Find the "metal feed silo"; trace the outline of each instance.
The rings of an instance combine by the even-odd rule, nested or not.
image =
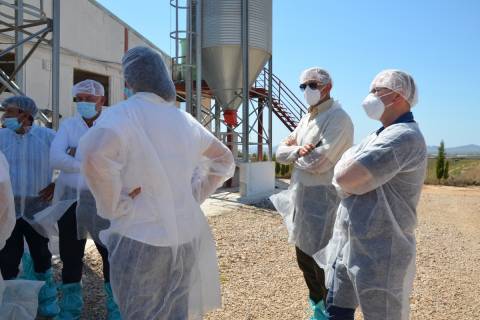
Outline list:
[[[203,0],[202,56],[203,76],[224,111],[226,122],[233,126],[232,114],[236,118],[236,111],[242,102],[241,94],[243,85],[242,68],[241,28],[242,16],[242,0]],[[248,0],[248,35],[249,51],[248,55],[249,63],[249,85],[251,86],[272,54],[272,0]]]

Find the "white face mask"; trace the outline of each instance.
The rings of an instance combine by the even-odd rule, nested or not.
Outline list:
[[[362,104],[363,107],[368,117],[369,117],[375,120],[380,120],[380,119],[383,114],[385,110],[385,106],[382,100],[374,94],[370,92],[364,100]]]
[[[308,105],[313,106],[318,104],[321,99],[321,94],[320,90],[316,89],[311,89],[311,88],[307,86],[305,89],[304,94],[305,99]]]

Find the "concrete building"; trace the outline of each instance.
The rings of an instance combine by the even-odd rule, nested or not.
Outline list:
[[[106,105],[112,105],[124,99],[124,83],[121,72],[121,58],[127,49],[139,45],[149,46],[161,54],[170,69],[171,62],[169,56],[143,36],[104,7],[94,0],[61,0],[60,30],[60,44],[61,48],[60,67],[60,114],[65,118],[75,114],[75,108],[71,94],[71,88],[74,83],[91,77],[105,85],[107,100]],[[34,99],[40,108],[51,109],[51,48],[42,44],[34,53],[23,68],[23,92]],[[14,71],[14,52],[0,58],[0,67],[8,74]],[[13,32],[12,34],[0,34],[0,49],[8,47],[14,40]],[[51,0],[44,0],[44,9],[47,16],[51,18]],[[2,13],[13,16],[14,12],[5,7],[1,7]],[[23,0],[27,4],[39,6],[39,0]],[[34,43],[26,43],[24,50],[25,55]],[[12,94],[5,91],[0,97],[0,101]],[[166,35],[169,30],[164,30]],[[24,19],[28,19],[27,13]]]

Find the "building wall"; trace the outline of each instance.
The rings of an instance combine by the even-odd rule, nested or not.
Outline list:
[[[109,87],[110,105],[117,103],[123,99],[124,84],[121,72],[121,61],[125,48],[125,27],[128,31],[128,43],[130,48],[137,45],[149,46],[161,54],[170,69],[170,58],[163,52],[135,31],[119,20],[93,0],[61,0],[60,35],[61,42],[60,75],[60,112],[63,117],[68,117],[75,114],[71,93],[74,70],[78,69],[95,73],[109,77]],[[28,61],[23,70],[25,81],[23,91],[36,101],[40,108],[51,108],[51,51],[49,47],[40,46]],[[45,0],[45,9],[47,16],[51,16],[51,0]],[[13,40],[0,35],[0,42],[8,42]],[[32,44],[25,44],[24,54],[27,53]],[[26,2],[37,6],[39,1],[29,0]],[[4,99],[9,94],[0,95],[0,101]],[[165,30],[165,36],[168,36],[169,30]],[[4,49],[7,45],[0,45]]]

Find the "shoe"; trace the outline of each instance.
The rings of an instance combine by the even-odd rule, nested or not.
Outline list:
[[[82,314],[84,302],[82,292],[82,286],[80,282],[76,283],[64,284],[61,287],[62,297],[60,301],[60,314],[54,320],[79,320]]]
[[[112,289],[110,283],[106,283],[105,282],[104,287],[107,297],[106,303],[107,311],[107,315],[106,319],[109,320],[121,320],[121,315],[118,306],[115,301],[113,296]]]
[[[40,281],[46,282],[40,290],[38,297],[38,315],[42,317],[48,317],[46,318],[54,317],[59,314],[60,310],[57,299],[57,287],[53,279],[52,269],[48,269],[45,273],[34,273],[35,280]]]

